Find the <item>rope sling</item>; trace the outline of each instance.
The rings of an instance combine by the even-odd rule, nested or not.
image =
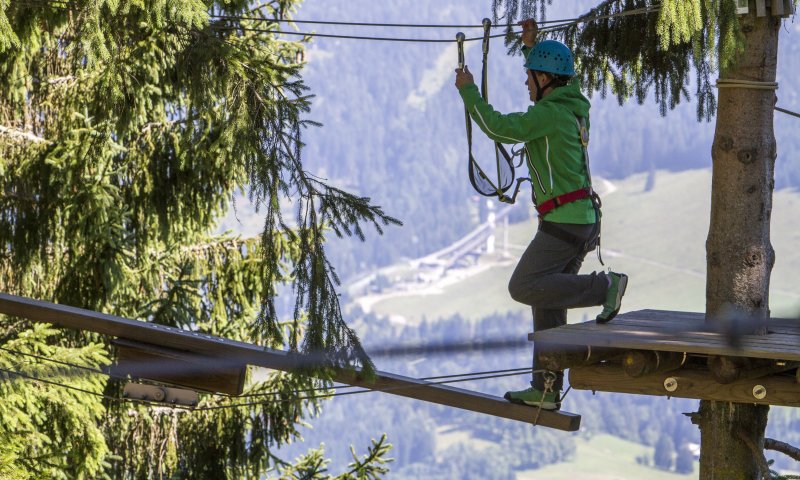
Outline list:
[[[530,178],[522,178],[517,180],[515,189],[511,197],[505,194],[514,185],[515,177],[515,166],[513,160],[515,156],[524,154],[524,149],[510,154],[501,143],[495,141],[496,180],[492,179],[474,158],[472,150],[472,121],[468,111],[465,106],[466,133],[468,146],[468,167],[469,179],[475,191],[484,196],[491,197],[497,196],[500,202],[514,204],[521,185],[525,181],[530,181]],[[482,68],[480,94],[483,99],[488,101],[488,57],[490,38],[490,31],[492,24],[490,19],[484,18],[482,22],[484,30],[482,49]],[[458,31],[456,38],[458,49],[458,68],[463,70],[465,65],[464,46],[465,34]],[[517,166],[521,166],[522,160]]]

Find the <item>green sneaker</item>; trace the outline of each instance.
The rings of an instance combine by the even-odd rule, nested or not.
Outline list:
[[[517,391],[510,391],[505,393],[504,398],[512,403],[520,404],[537,407],[541,406],[542,410],[556,410],[560,409],[559,392],[553,392],[545,393],[532,387],[525,390]]]
[[[599,324],[607,323],[615,317],[621,308],[621,301],[626,289],[628,279],[627,275],[612,272],[608,272],[611,279],[611,284],[608,288],[603,310],[596,318],[596,322]]]

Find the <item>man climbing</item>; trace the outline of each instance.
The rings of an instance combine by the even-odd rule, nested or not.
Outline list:
[[[599,246],[600,224],[599,200],[591,188],[587,154],[590,103],[582,93],[575,75],[572,51],[565,45],[552,39],[536,43],[538,27],[533,19],[521,22],[527,86],[533,106],[522,113],[500,114],[482,98],[467,67],[456,70],[456,86],[470,115],[484,133],[493,140],[503,143],[524,143],[533,191],[533,200],[539,215],[539,229],[523,254],[509,282],[509,292],[514,300],[532,306],[534,331],[557,327],[566,324],[566,309],[603,305],[603,309],[596,319],[597,323],[607,323],[618,313],[627,283],[627,275],[612,272],[583,275],[578,274],[586,254]],[[553,410],[560,409],[560,393],[563,383],[563,372],[551,372],[543,368],[537,354],[541,349],[534,345],[533,374],[531,388],[506,393],[505,398],[512,402]]]

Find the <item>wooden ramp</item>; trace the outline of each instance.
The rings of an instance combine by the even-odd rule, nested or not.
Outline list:
[[[739,335],[733,330],[718,332],[705,323],[704,313],[643,310],[620,315],[607,324],[601,325],[591,322],[563,326],[528,335],[542,348],[561,348],[574,354],[558,356],[559,368],[570,368],[569,379],[573,388],[591,390],[775,405],[800,407],[800,320],[786,319],[769,319],[767,323],[768,333],[764,335]],[[639,376],[631,376],[625,369],[625,362],[638,352],[649,352],[652,358],[671,359]],[[595,356],[591,349],[604,353]],[[585,349],[574,353],[580,346]]]
[[[309,359],[299,355],[213,336],[62,305],[0,293],[0,313],[85,331],[89,331],[118,338],[132,342],[141,349],[142,344],[158,348],[160,354],[165,355],[165,349],[180,353],[180,357],[205,358],[208,363],[227,367],[239,365],[251,365],[290,372],[309,364]],[[332,379],[336,382],[504,418],[567,431],[578,431],[581,416],[566,412],[540,411],[536,408],[512,404],[502,398],[444,385],[437,385],[416,379],[379,371],[373,381],[365,381],[359,377],[358,372],[339,370]]]

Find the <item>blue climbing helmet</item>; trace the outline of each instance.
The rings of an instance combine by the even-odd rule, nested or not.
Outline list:
[[[558,75],[571,77],[575,75],[573,56],[569,48],[564,44],[558,41],[552,40],[545,40],[536,44],[528,55],[524,66],[526,69]]]

